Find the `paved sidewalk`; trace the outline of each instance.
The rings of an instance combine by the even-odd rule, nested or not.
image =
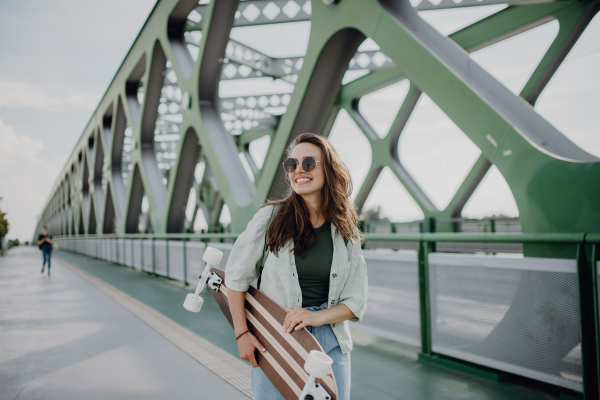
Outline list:
[[[237,399],[249,399],[244,394],[212,372],[159,333],[53,257],[51,277],[40,274],[41,256],[37,248],[18,247],[10,250],[7,256],[0,258],[0,399],[87,399]]]
[[[41,256],[36,248],[13,248],[6,257],[0,258],[0,399],[148,399],[235,399],[248,398],[224,380],[210,371],[170,341],[150,327],[60,262],[58,257],[53,258],[53,277],[40,276]],[[418,362],[413,348],[353,330],[354,349],[352,353],[352,399],[462,400],[552,400],[558,397],[514,384],[498,384],[448,369]],[[66,251],[58,251],[55,255],[76,266],[108,288],[119,291],[201,340],[205,340],[230,355],[237,357],[237,347],[232,330],[210,294],[203,295],[205,302],[200,314],[189,313],[181,307],[186,294],[194,290],[192,286],[185,288],[181,283]]]

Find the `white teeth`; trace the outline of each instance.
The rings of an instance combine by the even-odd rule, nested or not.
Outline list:
[[[308,182],[311,180],[308,178],[300,178],[296,180],[297,183]]]

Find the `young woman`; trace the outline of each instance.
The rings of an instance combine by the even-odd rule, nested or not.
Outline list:
[[[261,343],[248,331],[244,308],[245,293],[251,282],[260,277],[260,289],[288,311],[283,330],[288,332],[306,327],[315,337],[329,356],[334,360],[333,369],[340,400],[350,399],[350,354],[352,343],[348,320],[359,322],[365,313],[368,288],[366,266],[361,250],[363,238],[357,228],[358,216],[349,197],[352,191],[352,184],[348,170],[333,147],[325,138],[312,134],[302,134],[293,141],[287,151],[288,158],[283,164],[290,186],[284,199],[272,202],[261,208],[234,244],[226,266],[226,284],[229,289],[229,304],[233,319],[240,357],[253,365],[251,380],[255,400],[284,399],[257,366],[254,351],[265,351]],[[263,255],[266,238],[270,250],[261,274],[256,265]]]

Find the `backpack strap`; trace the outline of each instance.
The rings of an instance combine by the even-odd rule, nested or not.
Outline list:
[[[261,280],[262,276],[262,272],[264,268],[264,265],[268,256],[268,251],[269,247],[268,242],[268,232],[271,224],[274,217],[278,213],[282,206],[280,205],[275,205],[272,211],[272,213],[268,221],[265,233],[265,241],[262,258],[257,262],[257,266],[259,270],[259,275],[257,285],[257,289],[261,290],[260,289]]]

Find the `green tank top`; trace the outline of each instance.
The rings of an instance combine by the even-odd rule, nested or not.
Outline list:
[[[331,223],[327,221],[320,227],[315,229],[316,234],[316,238],[314,242],[306,252],[305,256],[295,255],[295,260],[298,277],[302,293],[302,307],[318,306],[328,301],[330,272],[333,259],[333,242],[331,234]]]

